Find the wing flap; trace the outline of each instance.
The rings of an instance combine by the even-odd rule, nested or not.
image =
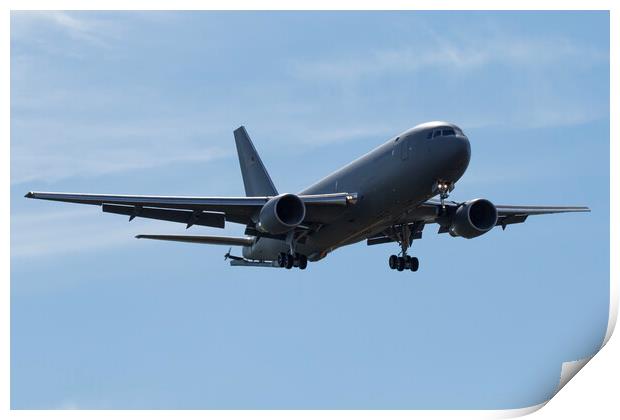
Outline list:
[[[199,210],[192,211],[188,210],[177,210],[150,208],[149,207],[102,204],[102,211],[104,212],[129,216],[131,220],[136,217],[155,219],[182,223],[186,224],[188,228],[193,225],[197,225],[221,228],[225,228],[225,213],[219,212],[210,212]]]

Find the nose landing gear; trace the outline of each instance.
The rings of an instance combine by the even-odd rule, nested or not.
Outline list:
[[[438,180],[435,184],[434,190],[439,193],[442,209],[445,210],[445,205],[444,201],[449,197],[449,193],[454,189],[454,182],[450,182]]]

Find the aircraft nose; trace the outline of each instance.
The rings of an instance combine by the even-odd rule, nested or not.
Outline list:
[[[469,164],[471,153],[470,143],[467,137],[463,135],[458,135],[445,139],[445,169],[443,176],[446,181],[456,181],[463,175]]]

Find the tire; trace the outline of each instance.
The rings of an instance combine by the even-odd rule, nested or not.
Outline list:
[[[401,272],[404,270],[405,266],[406,263],[404,258],[400,257],[398,257],[397,271]]]
[[[407,270],[411,268],[411,265],[412,257],[408,255],[407,254],[404,258],[405,262],[404,269]]]
[[[277,259],[278,266],[282,268],[285,267],[286,263],[285,258],[285,254],[283,253],[279,253]]]
[[[416,257],[411,258],[410,269],[413,273],[414,272],[418,271],[419,267],[419,259]]]
[[[307,257],[304,255],[300,255],[299,263],[299,267],[301,270],[305,270],[307,266]]]
[[[391,255],[389,258],[389,265],[390,269],[396,269],[398,264],[398,257],[395,255]]]
[[[286,254],[285,261],[285,268],[287,269],[291,269],[294,265],[294,257],[290,254]]]

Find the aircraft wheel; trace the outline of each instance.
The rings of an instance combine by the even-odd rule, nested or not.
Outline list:
[[[406,263],[404,258],[400,257],[398,257],[398,261],[397,268],[398,271],[403,271],[405,267],[405,263]]]
[[[294,265],[294,259],[293,255],[289,254],[285,254],[285,268],[287,269],[291,269]]]
[[[299,267],[301,270],[305,270],[307,266],[307,257],[304,255],[300,255],[299,260]]]
[[[279,253],[277,259],[278,266],[284,268],[286,264],[286,258],[285,260],[286,254],[282,253]]]
[[[405,257],[404,255],[405,264],[404,269],[410,269],[411,265],[412,256],[406,255]]]
[[[418,271],[419,265],[419,259],[416,257],[412,257],[414,258],[411,258],[410,266],[410,270],[413,272],[414,272]]]
[[[390,269],[396,269],[398,264],[398,257],[395,255],[391,255],[389,258],[389,265]]]

